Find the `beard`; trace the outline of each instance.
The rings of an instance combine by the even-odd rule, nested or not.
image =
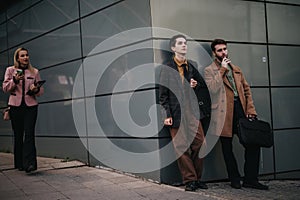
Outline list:
[[[228,53],[227,55],[225,54],[221,55],[223,56],[216,56],[218,55],[215,56],[221,63],[225,57],[228,58]]]

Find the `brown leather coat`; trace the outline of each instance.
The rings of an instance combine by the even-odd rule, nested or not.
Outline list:
[[[207,85],[210,92],[212,104],[212,111],[210,128],[209,132],[210,134],[219,135],[226,137],[232,137],[233,112],[234,106],[234,93],[229,81],[226,77],[226,73],[228,73],[228,69],[223,67],[219,67],[215,60],[212,64],[205,68],[205,80]],[[257,115],[254,105],[251,92],[250,87],[245,78],[241,70],[238,66],[231,64],[233,70],[233,74],[236,85],[243,109],[246,115],[249,114]]]

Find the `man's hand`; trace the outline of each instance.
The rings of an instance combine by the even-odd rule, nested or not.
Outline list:
[[[190,86],[193,88],[195,88],[197,85],[197,81],[192,78],[191,78],[190,82]]]
[[[248,114],[245,116],[249,119],[253,119],[257,117],[256,115],[252,114]]]
[[[228,68],[228,66],[231,62],[232,61],[228,58],[224,57],[221,64],[223,67]]]
[[[166,118],[164,121],[164,125],[166,125],[171,126],[173,123],[172,117],[168,117],[170,118]]]

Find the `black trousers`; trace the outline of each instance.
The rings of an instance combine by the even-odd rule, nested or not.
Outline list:
[[[30,107],[24,106],[17,107],[11,106],[10,112],[12,128],[14,133],[14,164],[15,168],[27,168],[30,164],[37,168],[36,152],[35,141],[35,126],[37,117],[38,107],[34,106]]]
[[[254,182],[258,181],[259,166],[260,148],[261,147],[255,146],[245,146],[244,161],[244,175],[245,173],[244,181],[249,182]],[[222,145],[222,149],[223,155],[225,162],[228,175],[230,181],[240,181],[241,178],[238,168],[237,162],[233,153],[232,148],[232,141],[233,137],[220,137],[220,140]],[[233,128],[233,135],[238,133],[238,120],[241,118],[245,117],[245,116],[241,103],[239,99],[234,100],[234,105]]]

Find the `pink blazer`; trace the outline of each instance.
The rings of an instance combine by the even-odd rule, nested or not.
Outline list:
[[[21,105],[22,97],[22,84],[23,80],[22,80],[17,84],[13,81],[13,77],[16,73],[16,68],[13,66],[9,66],[6,70],[4,79],[2,87],[4,92],[10,93],[9,102],[8,100],[8,105],[15,106],[19,106]],[[34,68],[34,70],[32,73],[29,69],[25,70],[25,80],[24,78],[25,84],[25,102],[27,106],[34,106],[38,104],[36,97],[42,95],[44,91],[43,87],[40,88],[40,91],[36,94],[32,96],[26,94],[30,87],[30,86],[36,82],[41,80],[40,75],[38,70]]]

